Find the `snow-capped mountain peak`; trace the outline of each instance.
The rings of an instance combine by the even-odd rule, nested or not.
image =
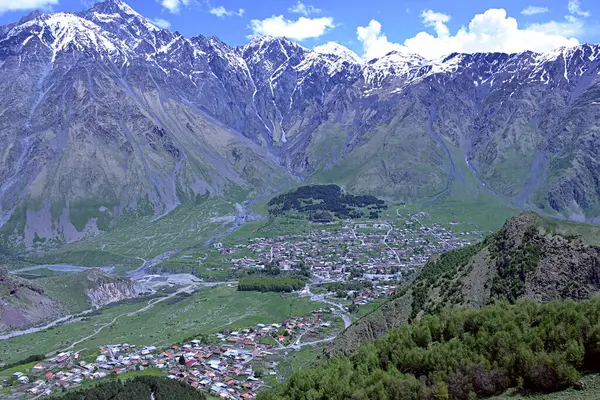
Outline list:
[[[147,19],[137,12],[126,3],[120,0],[107,0],[107,1],[96,3],[89,11],[84,13],[86,18],[105,23],[123,23],[125,22],[130,24],[134,22],[145,27],[147,29],[151,31],[158,31],[160,29],[148,21]]]
[[[312,50],[320,54],[331,55],[338,57],[342,61],[346,61],[352,63],[362,64],[365,61],[355,53],[346,47],[334,42],[329,42],[323,45],[316,47]]]
[[[105,31],[94,23],[71,13],[56,13],[52,14],[43,14],[14,27],[6,35],[2,41],[18,41],[20,46],[25,46],[33,39],[37,39],[45,46],[52,50],[51,62],[54,63],[59,53],[93,50],[101,57],[108,56],[123,52],[123,46],[113,35]]]
[[[382,57],[370,60],[369,63],[372,67],[379,69],[387,68],[391,66],[400,67],[407,67],[420,66],[428,64],[428,61],[424,58],[416,54],[410,53],[405,53],[397,51],[393,51],[388,53]]]
[[[243,47],[233,47],[214,37],[189,37],[155,27],[120,0],[109,0],[80,13],[32,14],[13,24],[0,27],[0,109],[4,110],[0,135],[6,162],[0,164],[0,226],[23,204],[50,204],[47,211],[34,210],[27,221],[18,221],[19,226],[33,227],[13,242],[34,243],[35,237],[79,240],[88,230],[78,231],[70,224],[53,231],[50,207],[69,205],[62,215],[71,215],[68,209],[85,211],[91,228],[111,210],[116,216],[150,207],[160,216],[198,195],[225,193],[233,182],[249,189],[252,185],[281,185],[277,170],[307,177],[327,167],[357,165],[349,177],[361,189],[409,199],[429,191],[437,196],[446,186],[444,180],[462,158],[449,159],[464,150],[475,172],[520,162],[523,157],[534,161],[539,143],[544,154],[554,152],[567,167],[563,176],[570,180],[572,166],[591,167],[577,172],[587,186],[579,192],[580,182],[569,182],[533,197],[528,184],[523,188],[524,198],[549,198],[542,206],[560,211],[574,205],[594,211],[600,186],[594,178],[600,174],[598,159],[598,93],[600,86],[600,45],[584,45],[540,54],[529,52],[513,54],[496,53],[452,54],[436,61],[396,51],[367,62],[341,45],[331,43],[309,50],[285,38],[256,37]],[[530,138],[490,162],[476,150],[506,144],[525,134]],[[577,144],[587,165],[565,163],[562,154]],[[520,187],[511,178],[499,185],[520,196]],[[404,169],[404,165],[432,173],[413,177]],[[378,160],[382,142],[385,146],[385,164],[367,160]],[[77,192],[67,193],[58,189],[73,184]],[[89,204],[103,204],[100,213],[90,210]],[[539,132],[545,129],[549,138],[545,143]],[[46,220],[48,225],[36,230],[35,226]],[[522,156],[521,148],[531,150]]]

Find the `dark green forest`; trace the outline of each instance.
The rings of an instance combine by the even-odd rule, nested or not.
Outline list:
[[[348,399],[398,400],[403,399],[436,399],[469,400],[498,394],[515,387],[529,393],[548,393],[578,386],[581,374],[600,370],[600,298],[581,302],[565,301],[542,304],[524,301],[514,303],[502,302],[478,310],[446,309],[436,315],[427,315],[421,320],[394,330],[388,335],[372,344],[363,345],[352,357],[339,357],[321,363],[313,368],[306,368],[293,374],[285,383],[259,395],[260,400],[287,399],[291,400]]]
[[[350,218],[354,219],[367,217],[375,219],[379,218],[379,212],[388,208],[384,201],[369,195],[362,195],[358,196],[344,193],[338,185],[310,185],[308,186],[303,186],[289,193],[280,195],[274,198],[268,203],[270,215],[279,215],[292,210],[309,214],[312,220],[325,222],[329,222],[332,219],[330,213],[341,219]]]
[[[182,382],[160,377],[142,376],[126,381],[114,380],[101,383],[90,388],[60,395],[60,398],[64,400],[147,400],[153,398],[156,400],[205,400],[206,396],[190,386]]]
[[[305,280],[297,277],[283,276],[272,277],[260,276],[248,276],[240,278],[238,285],[238,290],[243,291],[279,292],[292,292],[301,289],[305,284]]]
[[[332,292],[341,291],[359,291],[365,289],[369,289],[373,288],[372,282],[365,280],[366,281],[348,282],[332,282],[317,286],[319,287],[323,287],[329,291],[334,291]]]

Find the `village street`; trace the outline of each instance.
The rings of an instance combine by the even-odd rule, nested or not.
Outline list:
[[[336,314],[341,316],[344,322],[344,329],[348,328],[352,322],[350,316],[343,305],[331,301],[326,299],[324,294],[315,294],[311,292],[311,284],[306,284],[306,291],[307,295],[311,297],[311,301],[318,302],[326,304],[331,305],[338,309],[335,313]]]

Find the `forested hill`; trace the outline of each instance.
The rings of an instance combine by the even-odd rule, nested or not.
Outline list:
[[[384,201],[369,195],[355,195],[344,193],[340,187],[336,185],[311,185],[307,186],[302,186],[295,190],[275,197],[268,203],[270,215],[278,215],[293,210],[302,213],[306,213],[314,220],[320,220],[327,221],[331,220],[334,216],[338,218],[379,218],[379,212],[387,207]]]
[[[489,236],[481,243],[451,251],[428,261],[414,282],[398,292],[380,307],[348,328],[327,349],[327,355],[349,354],[355,351],[362,342],[369,342],[406,323],[448,307],[478,308],[499,300],[505,300],[512,303],[521,298],[525,298],[540,302],[564,299],[580,300],[589,298],[600,291],[600,247],[588,244],[588,239],[584,236],[589,226],[561,223],[547,220],[533,213],[525,213],[508,220],[500,231]]]
[[[548,393],[572,387],[583,389],[583,384],[580,380],[582,372],[598,372],[600,363],[600,298],[581,302],[563,301],[541,304],[529,301],[520,301],[512,305],[507,302],[485,307],[479,310],[451,309],[393,330],[390,334],[372,344],[364,344],[352,357],[339,357],[322,363],[314,368],[305,368],[297,372],[286,382],[259,396],[259,400],[295,399],[330,400],[362,399],[383,400],[469,400],[489,397],[515,387],[530,393]]]
[[[69,393],[59,396],[63,400],[147,400],[151,399],[158,400],[206,400],[206,396],[202,393],[190,386],[182,382],[160,377],[141,376],[131,380],[122,382],[120,380],[104,382],[87,389]]]

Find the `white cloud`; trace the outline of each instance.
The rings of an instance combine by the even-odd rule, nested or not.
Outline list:
[[[164,19],[158,17],[153,19],[151,18],[146,18],[149,22],[158,27],[164,29],[168,29],[171,27],[171,23],[168,21]]]
[[[552,21],[520,28],[516,19],[508,16],[504,9],[489,9],[482,14],[475,15],[467,26],[461,27],[455,35],[451,34],[446,24],[450,20],[450,16],[429,10],[423,11],[421,15],[424,26],[434,28],[435,36],[428,32],[422,31],[401,43],[390,42],[383,31],[380,23],[376,20],[371,20],[367,27],[357,27],[357,36],[363,47],[365,60],[380,57],[393,50],[409,53],[415,53],[429,59],[434,59],[453,52],[471,53],[476,52],[502,52],[511,53],[529,50],[540,52],[546,51],[563,46],[573,46],[580,43],[575,37],[583,31],[583,23],[577,18],[572,15],[568,16],[562,22]]]
[[[228,10],[223,6],[217,6],[219,7],[215,7],[211,8],[209,12],[214,15],[221,18],[223,17],[230,16],[237,16],[242,17],[245,11],[244,9],[240,8],[236,11],[232,10]]]
[[[58,0],[0,0],[0,14],[10,11],[14,11],[34,9],[46,9],[54,5],[58,4]]]
[[[170,13],[177,14],[179,13],[182,6],[187,6],[190,4],[191,0],[160,0],[161,5],[169,11]]]
[[[533,15],[546,13],[550,11],[549,8],[545,7],[535,6],[528,6],[528,7],[522,10],[521,13],[522,15],[526,15],[528,16]]]
[[[266,35],[278,37],[285,37],[301,41],[310,38],[320,37],[329,30],[335,27],[333,18],[329,17],[315,18],[311,18],[301,17],[295,21],[286,19],[281,15],[277,16],[273,16],[262,20],[252,20],[249,27],[252,29],[252,34],[248,36],[251,37]]]
[[[382,31],[382,25],[376,20],[371,20],[367,27],[357,27],[357,38],[362,44],[364,52],[364,58],[368,60],[382,56],[394,50],[403,51],[403,46],[399,44],[390,42]]]
[[[301,15],[307,16],[311,14],[319,14],[322,10],[313,6],[314,5],[307,5],[303,3],[300,1],[298,1],[297,4],[289,8],[288,9],[289,12],[294,13],[303,14]]]
[[[588,11],[585,11],[581,10],[580,1],[578,0],[569,0],[568,5],[569,14],[584,17],[588,17],[592,14]]]
[[[582,21],[572,16],[566,16],[566,20],[563,22],[551,21],[543,23],[534,24],[530,25],[527,29],[531,31],[535,31],[549,35],[559,35],[565,37],[575,37],[581,34],[584,29],[584,25]]]
[[[444,37],[449,35],[449,29],[445,24],[450,21],[450,16],[442,13],[433,12],[432,10],[426,10],[421,13],[421,17],[425,26],[433,27],[435,31],[438,36]]]

